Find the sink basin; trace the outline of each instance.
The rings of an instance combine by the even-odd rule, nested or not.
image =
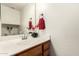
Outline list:
[[[23,40],[22,40],[16,43],[18,45],[27,45],[31,43],[30,39],[25,39]]]

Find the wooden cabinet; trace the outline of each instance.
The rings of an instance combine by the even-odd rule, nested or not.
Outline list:
[[[42,55],[42,45],[37,45],[39,46],[36,46],[32,48],[29,49],[17,54],[17,55],[22,56],[37,56]]]
[[[5,5],[2,5],[1,3],[1,20],[2,24],[11,24],[16,25],[20,25],[20,12],[17,10],[12,8]]]
[[[50,41],[46,41],[46,42],[40,44],[31,48],[27,50],[21,51],[21,52],[16,54],[15,56],[48,56],[49,55],[49,51]]]
[[[49,48],[48,50],[44,51],[43,56],[49,56]]]
[[[48,56],[49,54],[50,42],[51,41],[48,41],[42,44],[43,53],[43,56]]]

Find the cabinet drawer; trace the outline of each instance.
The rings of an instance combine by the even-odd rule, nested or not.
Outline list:
[[[48,41],[44,43],[43,46],[44,50],[45,50],[49,49],[50,45],[50,41]]]
[[[42,45],[41,45],[34,47],[29,50],[19,54],[19,56],[38,56],[42,55]]]

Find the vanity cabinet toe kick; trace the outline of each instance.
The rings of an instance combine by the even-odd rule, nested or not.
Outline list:
[[[50,40],[47,41],[33,47],[20,52],[14,55],[17,56],[49,56],[50,43]]]

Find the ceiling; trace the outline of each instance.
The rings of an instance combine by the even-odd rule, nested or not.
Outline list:
[[[30,3],[1,3],[4,5],[14,8],[18,10],[21,10],[28,4]]]

